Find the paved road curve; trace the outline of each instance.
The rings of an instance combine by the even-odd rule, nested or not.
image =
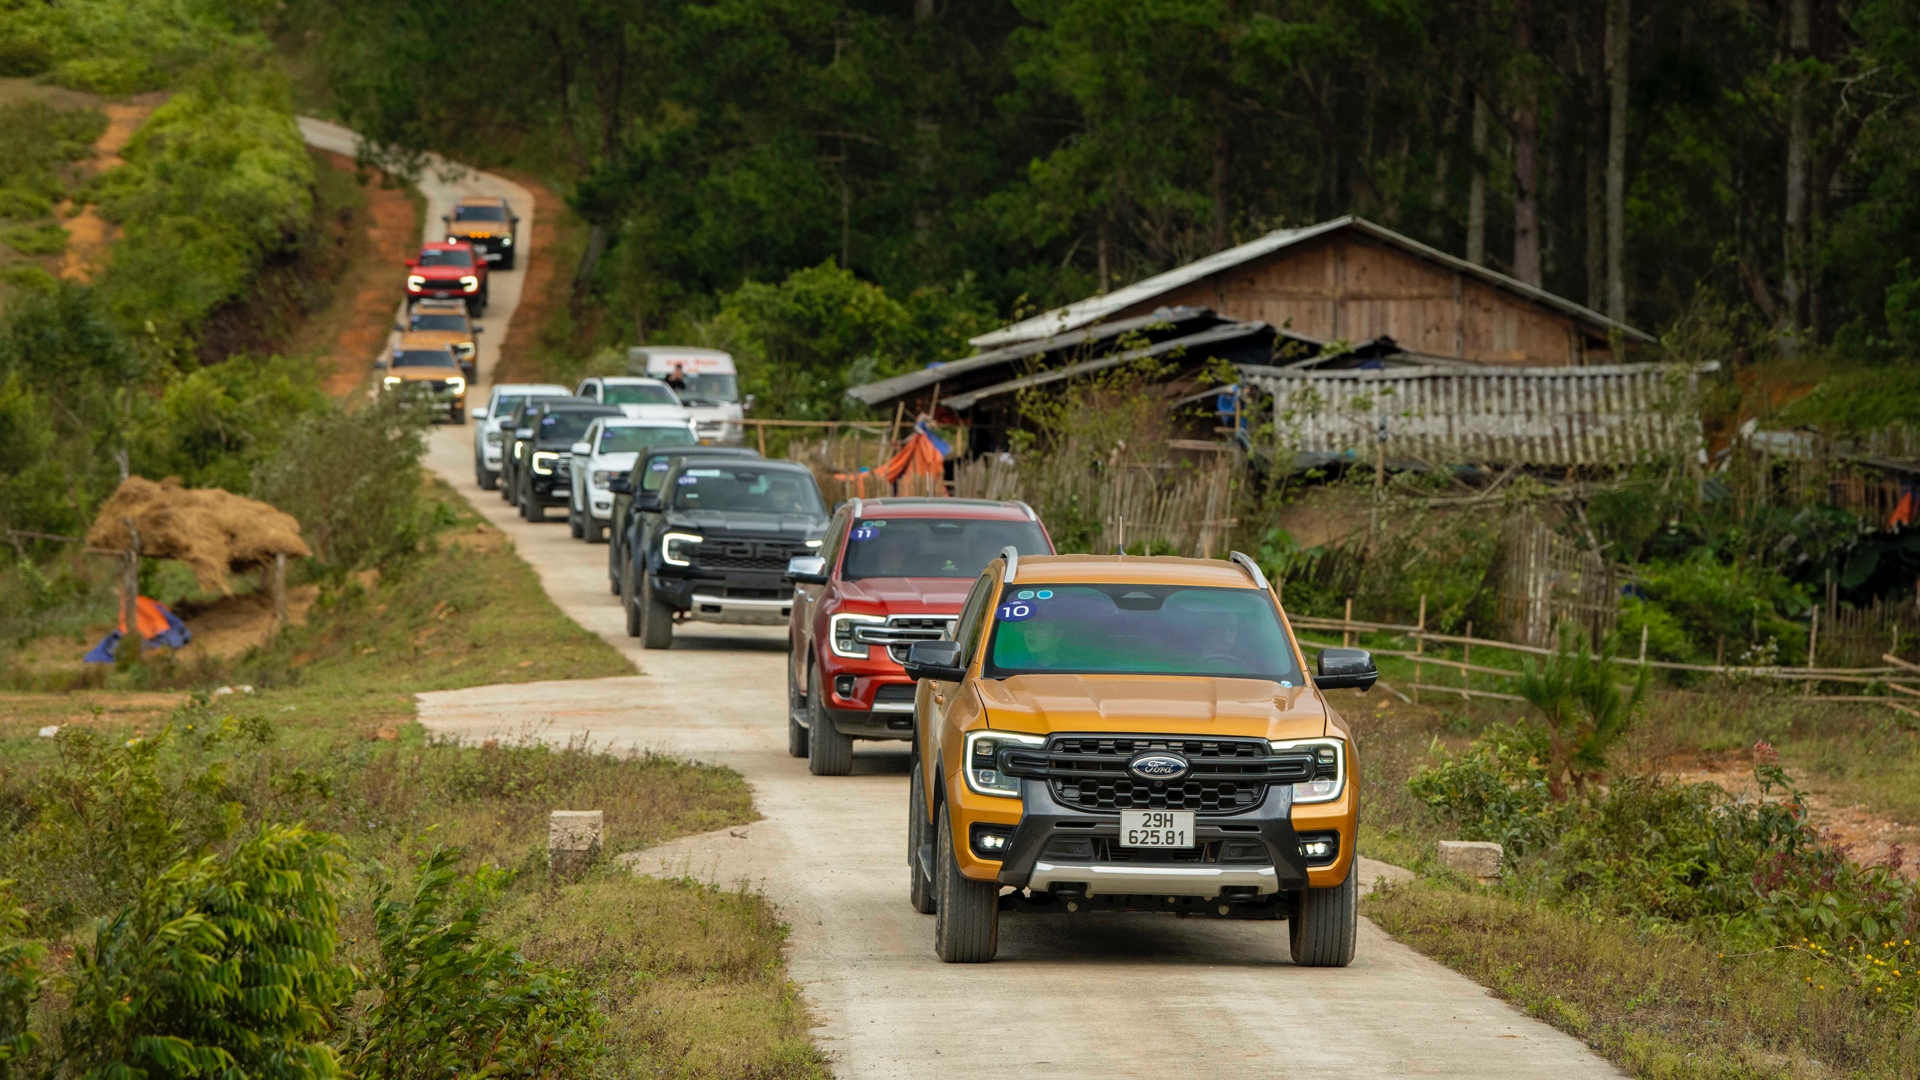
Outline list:
[[[695,627],[682,632],[669,652],[644,652],[627,636],[605,578],[606,548],[571,540],[563,524],[529,525],[471,479],[471,428],[438,428],[428,463],[514,540],[556,604],[631,658],[645,674],[623,678],[476,688],[420,695],[420,717],[430,729],[472,737],[535,732],[557,741],[583,733],[612,746],[658,750],[729,765],[747,776],[764,820],[746,828],[684,839],[638,855],[641,870],[761,888],[792,923],[791,975],[802,986],[836,1073],[847,1078],[961,1078],[1038,1072],[1125,1077],[1283,1075],[1587,1079],[1621,1075],[1577,1041],[1519,1012],[1362,922],[1356,964],[1344,970],[1298,969],[1289,964],[1284,924],[1184,920],[1161,916],[1006,917],[998,962],[974,966],[943,966],[932,954],[932,919],[907,906],[904,845],[906,757],[898,745],[862,744],[851,778],[816,778],[785,752],[781,630]],[[507,193],[529,225],[533,206],[524,189],[479,172],[449,179],[431,168],[421,181],[436,216],[459,190]],[[496,282],[480,370],[485,384],[519,292],[517,272]],[[351,134],[303,120],[310,142],[351,153]]]

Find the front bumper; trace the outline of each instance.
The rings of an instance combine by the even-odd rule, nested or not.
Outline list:
[[[730,597],[723,594],[696,593],[690,597],[689,617],[698,621],[742,625],[787,625],[791,615],[791,600]]]
[[[503,260],[512,247],[505,236],[462,236],[457,238],[461,242],[469,243],[491,263]]]
[[[743,625],[787,625],[790,620],[793,598],[793,584],[782,580],[783,573],[767,571],[703,571],[697,566],[678,574],[653,569],[652,578],[654,592],[671,606],[697,621]]]
[[[1090,896],[1140,895],[1213,897],[1237,893],[1251,898],[1310,886],[1309,872],[1291,816],[1292,788],[1273,784],[1260,806],[1234,815],[1195,815],[1194,852],[1210,853],[1214,861],[1191,861],[1187,852],[1166,852],[1166,861],[1153,861],[1161,853],[1143,849],[1121,849],[1127,856],[1115,859],[1063,857],[1062,850],[1081,847],[1108,848],[1118,844],[1119,816],[1094,814],[1056,802],[1047,780],[1022,780],[1021,813],[996,874],[1000,884],[1037,891],[1067,891]],[[1265,849],[1264,861],[1224,861],[1230,844],[1247,853],[1256,847]]]

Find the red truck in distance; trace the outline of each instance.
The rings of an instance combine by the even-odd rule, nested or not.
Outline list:
[[[416,301],[424,299],[459,299],[465,302],[471,315],[478,316],[485,308],[489,296],[488,263],[468,242],[445,243],[424,243],[420,255],[407,261],[406,296],[409,307]]]

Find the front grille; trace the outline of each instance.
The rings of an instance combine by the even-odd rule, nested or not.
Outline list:
[[[904,664],[912,642],[922,640],[937,640],[943,637],[948,627],[956,620],[956,616],[896,616],[888,617],[883,633],[878,635],[870,634],[863,636],[860,630],[871,630],[864,627],[856,628],[855,639],[885,644],[893,662]]]
[[[1307,752],[1273,753],[1265,740],[1136,735],[1058,735],[1043,749],[1012,748],[1000,751],[999,771],[1013,776],[1048,780],[1056,802],[1085,811],[1113,813],[1123,810],[1173,809],[1220,815],[1240,813],[1261,805],[1270,785],[1308,781],[1315,765]],[[1142,780],[1129,774],[1127,765],[1136,755],[1149,751],[1175,752],[1187,758],[1192,767],[1188,775],[1175,782]]]
[[[774,541],[710,540],[701,543],[694,552],[697,565],[704,569],[784,572],[791,557],[812,553],[805,545]]]
[[[912,704],[915,700],[915,684],[885,684],[877,688],[873,701],[876,706],[882,704]]]

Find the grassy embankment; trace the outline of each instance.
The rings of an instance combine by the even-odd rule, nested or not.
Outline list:
[[[444,524],[430,553],[401,572],[326,585],[305,622],[277,641],[200,674],[253,683],[256,693],[215,698],[209,707],[148,691],[6,695],[0,715],[0,806],[31,806],[34,785],[62,764],[63,741],[36,736],[43,723],[82,724],[109,739],[202,729],[227,714],[270,722],[275,738],[234,767],[244,789],[236,799],[250,819],[280,814],[345,836],[355,870],[342,910],[351,961],[370,962],[370,889],[381,867],[405,867],[424,844],[458,844],[469,860],[523,871],[493,909],[492,932],[518,943],[531,960],[577,971],[606,1017],[604,1067],[618,1076],[824,1076],[795,992],[785,980],[779,950],[786,931],[761,897],[603,869],[574,884],[551,885],[542,867],[548,809],[597,808],[606,811],[609,854],[754,818],[744,783],[728,769],[535,745],[529,732],[507,732],[504,746],[461,747],[435,741],[411,721],[413,692],[481,684],[631,673],[623,657],[565,617],[545,596],[529,566],[446,489],[438,488]],[[40,852],[41,865],[13,867],[26,899],[84,895],[84,886],[63,884],[58,854]],[[2,844],[23,841],[32,821],[9,814]],[[59,938],[78,940],[78,919],[59,930]]]
[[[1440,750],[1457,752],[1495,725],[1525,721],[1524,705],[1481,699],[1470,705],[1429,693],[1415,706],[1376,690],[1365,696],[1341,692],[1335,702],[1355,726],[1364,765],[1362,852],[1426,872],[1412,885],[1382,890],[1363,902],[1363,911],[1396,937],[1467,975],[1534,1015],[1580,1038],[1633,1075],[1644,1077],[1907,1077],[1920,1061],[1920,1029],[1908,1015],[1847,980],[1841,967],[1783,947],[1756,947],[1730,923],[1724,935],[1708,921],[1625,915],[1597,893],[1586,899],[1512,879],[1494,890],[1451,879],[1432,863],[1433,841],[1460,835],[1410,792],[1407,781]],[[1860,803],[1885,824],[1920,823],[1920,739],[1879,706],[1802,702],[1789,693],[1723,685],[1657,692],[1644,719],[1617,751],[1615,777],[1649,773],[1732,776],[1755,742],[1772,742],[1788,772],[1809,782],[1816,816]],[[1388,682],[1411,684],[1411,662],[1388,657],[1380,663]],[[1659,851],[1642,852],[1649,880],[1662,869]]]

